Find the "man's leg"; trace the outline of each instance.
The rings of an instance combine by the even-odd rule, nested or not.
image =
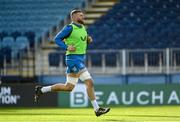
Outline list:
[[[71,92],[75,86],[78,81],[78,76],[75,74],[68,74],[67,76],[67,80],[66,84],[62,84],[60,83],[50,86],[46,86],[44,87],[40,86],[36,86],[35,89],[35,96],[34,98],[36,103],[38,98],[41,94],[43,94],[49,92],[53,92],[64,91]]]
[[[41,92],[43,93],[52,92],[65,91],[71,92],[73,89],[75,85],[74,85],[70,83],[63,84],[59,83],[57,84],[55,84],[51,86],[46,86],[41,88]]]
[[[85,84],[86,84],[86,88],[88,96],[90,100],[95,111],[96,111],[100,108],[96,100],[95,95],[93,83],[92,79],[86,79],[88,80],[84,80]]]
[[[94,87],[92,79],[88,79],[84,81],[86,85],[87,93],[89,97],[89,98],[91,101],[95,100]]]
[[[99,106],[96,100],[95,95],[93,81],[88,71],[86,71],[80,74],[80,80],[84,81],[86,85],[87,91],[87,93],[94,109],[96,116],[99,116],[108,112],[109,112],[110,108],[103,108],[99,107]]]

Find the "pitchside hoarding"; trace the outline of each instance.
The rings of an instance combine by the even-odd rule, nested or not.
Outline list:
[[[46,95],[41,97],[38,103],[34,103],[34,89],[35,85],[29,84],[18,84],[20,85],[14,84],[10,84],[12,85],[1,85],[0,88],[0,106],[3,107],[10,106],[27,107],[34,107],[32,106],[40,107],[38,106],[50,107],[57,106],[57,93],[49,94]]]
[[[180,103],[180,85],[178,84],[164,85],[160,84],[162,85],[95,85],[95,88],[96,92],[95,92],[98,103],[103,106],[114,105],[114,106],[121,105],[125,105],[129,106],[134,105],[138,105],[142,106],[149,105],[179,105]],[[56,106],[63,107],[87,107],[91,106],[89,99],[88,101],[88,96],[86,92],[86,88],[84,84],[77,84],[77,85],[74,90],[70,93],[67,92],[51,93],[44,95],[40,98],[38,103],[34,103],[33,99],[34,95],[34,86],[36,85],[28,84],[23,84],[16,85],[18,84],[13,84],[11,85],[1,85],[0,88],[0,106],[3,107],[9,106],[30,107],[34,107],[32,106],[39,107],[41,106],[46,107],[58,107]]]
[[[97,85],[95,86],[96,92],[95,92],[98,103],[103,106],[104,105],[129,105],[127,106],[136,105],[144,106],[147,105],[176,105],[180,104],[180,85],[176,84],[172,84],[174,85]],[[60,107],[86,107],[91,106],[87,96],[86,89],[84,84],[78,84],[75,88],[70,94],[66,93],[62,93],[62,92],[58,94],[58,103]]]

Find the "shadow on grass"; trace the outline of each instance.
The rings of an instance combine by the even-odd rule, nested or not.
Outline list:
[[[45,115],[53,116],[55,115],[66,116],[70,115],[68,116],[89,116],[93,115],[90,113],[89,114],[85,113],[42,113],[44,112],[38,113],[24,113],[8,112],[0,112],[0,115],[20,115],[24,116],[22,115],[29,116],[34,116]],[[180,116],[176,115],[126,115],[114,114],[108,115],[108,114],[105,116],[118,117],[149,117],[153,118],[151,117],[167,118],[180,118]],[[115,121],[124,122],[123,120],[119,120],[113,119],[115,120],[111,119],[107,119],[104,121]]]
[[[110,117],[116,116],[114,117],[119,117],[119,119],[104,119],[104,122],[133,122],[135,121],[121,120],[120,121],[121,117],[128,117],[126,118],[133,117],[131,118],[135,117],[133,118],[138,117],[143,117],[141,118],[145,117],[154,118],[152,117],[157,118],[167,118],[176,119],[174,118],[179,119],[180,119],[180,116],[173,116],[165,115],[167,116],[163,115],[165,116],[159,115],[106,115],[108,116],[112,116]],[[156,121],[158,120],[153,120]]]
[[[105,119],[104,122],[128,122],[124,120],[111,119]]]
[[[180,118],[180,116],[176,115],[109,115],[112,116],[121,116],[134,117],[161,117],[164,118],[162,117],[173,118]]]
[[[0,112],[0,115],[20,115],[24,116],[22,115],[28,116],[32,116],[45,115],[51,115],[49,116],[53,115],[51,116],[56,115],[60,115],[65,116],[63,115],[67,116],[69,115],[72,116],[81,116],[79,115],[84,116],[82,115],[87,116],[91,115],[89,114],[75,113],[14,113],[4,112]]]

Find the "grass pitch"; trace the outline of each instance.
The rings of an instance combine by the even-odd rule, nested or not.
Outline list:
[[[0,108],[0,122],[180,122],[180,106],[158,106],[154,107],[150,106],[148,107],[112,107],[109,113],[106,114],[99,117],[96,117],[94,113],[92,108],[66,108],[68,109],[60,108]]]

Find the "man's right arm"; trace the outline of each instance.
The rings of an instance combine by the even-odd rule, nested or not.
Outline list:
[[[65,26],[57,35],[56,35],[54,39],[56,44],[63,49],[67,50],[68,46],[65,44],[63,40],[69,36],[71,34],[72,30],[72,26],[70,25]]]

